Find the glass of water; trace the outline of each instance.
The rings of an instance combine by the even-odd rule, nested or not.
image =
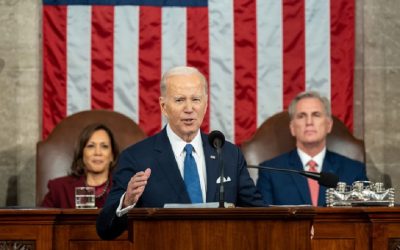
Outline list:
[[[95,205],[95,188],[93,187],[75,187],[75,208],[80,209],[85,209],[96,208]]]

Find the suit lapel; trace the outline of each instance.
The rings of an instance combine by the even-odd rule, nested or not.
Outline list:
[[[190,199],[188,194],[182,177],[180,172],[169,140],[165,128],[164,128],[162,132],[158,134],[155,143],[154,150],[159,154],[156,160],[163,174],[170,184],[171,189],[174,191],[179,198],[180,202],[185,203],[190,203]]]
[[[301,197],[304,204],[311,204],[311,199],[307,179],[299,174],[293,173],[291,176],[295,185],[296,185]],[[290,152],[289,159],[289,165],[290,169],[298,170],[299,171],[304,171],[303,166],[299,156],[297,152],[297,150],[294,150]]]
[[[207,135],[206,135],[202,133],[201,135],[202,137],[202,141],[204,153],[206,167],[207,183],[206,201],[209,202],[217,201],[217,197],[215,197],[217,192],[217,186],[216,182],[218,177],[219,177],[219,169],[217,155],[216,150],[214,149],[209,145]]]

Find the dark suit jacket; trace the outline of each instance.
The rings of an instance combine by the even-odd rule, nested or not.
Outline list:
[[[75,187],[81,187],[85,186],[85,176],[77,177],[72,176],[67,176],[61,177],[48,181],[48,188],[49,192],[46,195],[42,203],[42,207],[63,208],[75,208]],[[107,196],[107,193],[101,197],[97,198],[96,199],[95,203],[98,208],[103,207]]]
[[[307,178],[301,175],[293,173],[289,173],[260,169],[257,183],[257,187],[262,195],[265,203],[277,205],[289,205],[312,204],[310,193],[308,186]],[[345,182],[350,185],[355,181],[361,180],[362,181],[367,180],[366,172],[366,168],[364,164],[335,153],[327,151],[323,162],[322,171],[336,174],[339,178],[339,182]],[[303,171],[303,166],[296,149],[294,150],[262,163],[260,165],[277,168],[293,169]],[[318,206],[326,206],[326,187],[320,186],[318,204]]]
[[[145,188],[144,192],[135,207],[162,207],[167,203],[190,203],[190,199],[185,186],[184,181],[181,175],[165,128],[161,132],[138,143],[126,149],[120,156],[117,170],[113,178],[114,184],[106,203],[97,220],[97,230],[100,237],[104,239],[113,239],[125,230],[127,221],[127,215],[120,217],[116,217],[116,210],[125,191],[129,181],[136,172],[143,171],[147,168],[151,168],[151,175]],[[227,141],[222,149],[222,153],[225,177],[230,177],[231,181],[225,183],[225,201],[236,204],[238,206],[263,206],[262,199],[249,175],[244,158],[238,147],[237,147]],[[218,202],[219,186],[216,182],[219,175],[219,166],[216,151],[209,145],[206,134],[201,134],[205,158],[207,183],[206,202]]]

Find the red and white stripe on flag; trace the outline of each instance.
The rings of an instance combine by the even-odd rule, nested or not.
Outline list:
[[[68,0],[44,0],[43,15],[43,137],[47,136],[58,122],[64,117],[83,110],[94,109],[107,109],[121,112],[135,120],[149,136],[157,132],[165,125],[157,102],[160,94],[159,85],[162,72],[173,66],[190,65],[199,68],[206,76],[209,82],[209,108],[202,127],[205,132],[216,129],[222,131],[229,140],[239,144],[253,135],[259,125],[273,114],[287,108],[289,102],[298,93],[305,90],[317,90],[331,100],[333,113],[341,119],[352,130],[353,119],[354,26],[355,8],[354,0],[208,0],[167,1],[155,0],[94,0],[90,1]]]

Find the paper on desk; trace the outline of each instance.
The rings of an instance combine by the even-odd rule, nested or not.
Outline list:
[[[164,205],[164,208],[217,208],[219,207],[219,203],[217,202],[209,202],[207,203],[190,203],[186,204],[178,203],[168,203]],[[224,202],[225,208],[231,208],[235,207],[233,203],[230,203]]]
[[[272,204],[268,206],[271,207],[312,207],[314,206],[309,204],[305,204],[289,205],[276,205]]]

